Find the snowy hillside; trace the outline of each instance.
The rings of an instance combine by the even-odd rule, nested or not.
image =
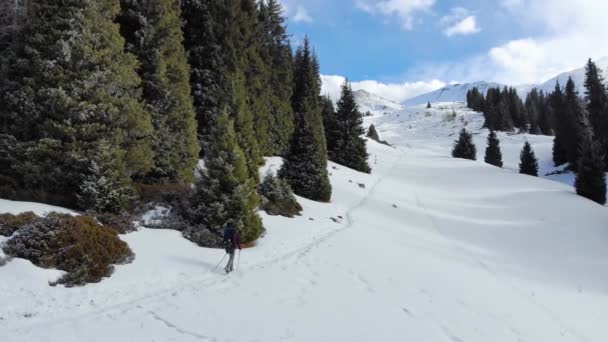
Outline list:
[[[545,82],[538,86],[538,89],[542,90],[546,93],[553,92],[557,81],[563,86],[565,85],[569,77],[571,77],[577,86],[580,95],[582,96],[585,91],[584,85],[585,77],[585,69],[586,68],[583,67],[567,72],[561,74]],[[608,57],[605,57],[595,61],[599,69],[603,71],[605,76],[608,69]]]
[[[503,85],[496,83],[491,83],[482,81],[482,82],[449,85],[435,91],[417,96],[407,100],[403,103],[408,106],[413,106],[426,104],[429,102],[433,103],[438,102],[450,102],[465,101],[467,92],[475,87],[485,94],[489,88],[503,87]]]
[[[376,125],[382,138],[394,144],[395,148],[368,142],[373,175],[361,174],[330,162],[329,169],[334,189],[333,203],[325,204],[299,199],[305,210],[297,219],[263,216],[268,232],[256,248],[242,250],[238,271],[228,277],[215,269],[224,251],[198,248],[173,231],[144,229],[123,237],[138,256],[132,264],[117,267],[114,277],[80,288],[49,287],[46,282],[59,276],[58,272],[39,269],[22,260],[13,260],[0,269],[0,329],[3,342],[36,341],[371,341],[478,342],[608,342],[605,318],[608,314],[608,209],[575,195],[570,185],[550,180],[519,175],[514,171],[524,136],[501,135],[506,168],[500,169],[481,163],[449,158],[450,147],[459,129],[464,126],[473,131],[481,158],[485,137],[480,114],[464,109],[462,103],[442,103],[429,110],[420,106],[365,120]],[[546,171],[550,171],[550,137],[529,137]],[[0,201],[0,211],[48,210],[36,204]],[[271,157],[264,169],[276,170],[282,161]]]
[[[403,103],[408,106],[413,106],[427,104],[427,102],[453,102],[466,101],[466,93],[475,87],[485,94],[489,88],[498,87],[502,88],[506,85],[481,81],[479,82],[449,85],[438,90],[417,96],[407,100]],[[585,67],[563,73],[541,84],[509,85],[515,88],[523,99],[534,87],[547,93],[552,93],[558,80],[563,87],[571,76],[578,88],[579,94],[584,94],[584,89]],[[599,69],[605,72],[608,71],[608,56],[595,61]]]
[[[403,106],[390,100],[384,98],[375,94],[373,94],[364,90],[358,90],[353,93],[359,106],[360,111],[364,113],[368,112],[368,111],[374,115],[381,115],[395,112],[403,109]]]

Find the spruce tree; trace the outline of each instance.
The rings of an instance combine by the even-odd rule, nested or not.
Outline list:
[[[599,148],[604,151],[608,151],[608,96],[601,70],[597,66],[590,58],[586,67],[585,89],[586,87],[585,96],[587,103],[587,109],[591,125],[593,132],[594,140],[599,141]],[[608,159],[604,161],[606,165]]]
[[[374,125],[373,124],[369,127],[368,131],[367,136],[368,137],[373,140],[379,142],[380,140],[379,134],[378,133]]]
[[[368,155],[366,147],[366,140],[362,137],[365,133],[362,126],[363,122],[363,116],[359,109],[354,96],[350,82],[347,80],[342,87],[341,96],[337,104],[336,119],[336,143],[333,149],[328,148],[329,159],[337,163],[361,172],[370,173],[371,169],[367,161]]]
[[[334,151],[337,147],[337,142],[339,137],[339,133],[337,121],[336,116],[336,111],[332,99],[328,96],[323,96],[321,99],[323,122],[324,130],[326,139],[327,151]]]
[[[604,140],[604,135],[608,135],[608,131],[604,133],[602,129],[607,119],[608,112],[606,112],[608,105],[608,97],[604,83],[601,70],[599,70],[596,64],[590,59],[589,59],[585,69],[586,71],[585,84],[585,97],[588,102],[587,109],[594,134],[598,137],[601,135]]]
[[[292,64],[292,52],[285,24],[286,19],[283,14],[282,6],[278,0],[270,0],[259,3],[261,20],[263,43],[261,47],[261,57],[267,64],[267,77],[262,86],[270,91],[269,97],[270,117],[269,129],[267,142],[263,144],[262,151],[269,155],[284,155],[288,150],[291,136],[294,129],[294,116],[291,102],[293,77]],[[257,126],[258,132],[261,127]]]
[[[539,169],[537,160],[534,151],[527,140],[520,154],[520,166],[519,164],[520,173],[532,176],[538,177],[538,171]]]
[[[538,124],[541,134],[551,136],[549,135],[554,135],[555,129],[554,127],[553,112],[552,108],[550,106],[550,99],[546,97],[542,89],[539,93],[537,106],[538,120]]]
[[[331,198],[331,187],[327,170],[327,154],[325,136],[321,114],[321,107],[319,103],[319,95],[321,84],[318,66],[318,61],[311,50],[308,38],[303,43],[297,50],[294,63],[294,89],[292,99],[292,106],[295,114],[296,124],[289,152],[285,157],[285,161],[279,172],[279,177],[286,179],[293,189],[295,194],[314,200],[328,202]]]
[[[10,66],[19,50],[22,46],[23,38],[23,32],[27,22],[27,9],[24,2],[11,0],[0,0],[0,133],[11,134],[11,127],[14,127],[19,118],[12,118],[9,122],[9,117],[5,110],[6,106],[3,102],[3,94],[8,91]]]
[[[218,117],[217,126],[214,130],[213,143],[209,145],[204,157],[205,163],[205,168],[201,170],[192,195],[189,201],[189,207],[186,212],[186,216],[194,228],[186,230],[185,235],[198,244],[210,247],[219,247],[213,244],[221,240],[221,235],[224,228],[229,225],[236,227],[240,232],[242,237],[245,242],[253,241],[259,237],[263,229],[261,221],[255,210],[259,202],[254,183],[249,176],[245,157],[237,142],[232,120],[225,113]],[[209,231],[217,239],[205,239]]]
[[[467,131],[463,128],[459,135],[459,139],[455,142],[454,147],[452,151],[452,156],[455,158],[460,158],[465,159],[476,160],[476,154],[477,150],[472,138],[472,134]]]
[[[201,146],[201,156],[205,155],[205,148],[211,144],[218,124],[218,120],[227,106],[231,103],[230,74],[228,70],[227,46],[227,9],[224,1],[202,0],[182,0],[182,18],[184,22],[184,43],[188,56],[190,67],[190,78],[192,94],[198,127],[198,135]]]
[[[502,168],[503,167],[502,154],[500,148],[500,142],[495,132],[491,131],[488,137],[488,145],[486,149],[485,160],[486,163]]]
[[[603,205],[606,203],[606,181],[604,159],[599,142],[592,140],[590,130],[588,130],[584,138],[579,145],[580,153],[580,158],[578,162],[575,185],[577,194]]]
[[[145,182],[192,182],[200,148],[198,144],[194,109],[192,104],[188,64],[185,51],[182,44],[183,40],[180,4],[178,0],[121,0],[122,12],[118,20],[121,25],[121,32],[127,43],[127,51],[136,55],[140,63],[138,71],[142,79],[143,97],[151,114],[154,131],[152,135],[152,146],[154,153],[154,168],[147,174],[138,176]]]
[[[62,179],[54,179],[53,183],[66,184],[62,190],[44,184],[33,191],[59,193],[75,200],[79,189],[72,184],[84,181],[89,172],[75,171],[73,163],[62,163],[66,160],[93,160],[104,170],[103,160],[96,160],[105,144],[111,145],[114,163],[111,168],[119,171],[116,184],[128,184],[130,176],[149,171],[153,164],[153,156],[150,137],[152,130],[150,113],[146,111],[140,99],[140,79],[136,71],[137,61],[134,56],[124,51],[124,41],[120,35],[119,27],[114,21],[120,10],[119,0],[108,0],[73,2],[60,2],[48,0],[38,0],[32,3],[32,14],[16,64],[12,64],[9,77],[11,88],[1,94],[8,118],[19,118],[19,124],[9,128],[21,142],[34,141],[40,153],[52,153],[43,146],[53,146],[52,154],[57,160],[53,169],[40,169],[40,174],[57,174]],[[63,169],[60,173],[55,172],[60,164]]]
[[[560,142],[559,138],[555,137],[554,139],[552,153],[554,164],[557,168],[558,167],[565,164],[569,161],[568,160],[566,152]]]

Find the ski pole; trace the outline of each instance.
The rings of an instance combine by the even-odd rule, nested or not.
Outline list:
[[[213,271],[217,270],[217,268],[221,265],[227,254],[227,252],[220,261],[213,270]]]
[[[236,270],[237,272],[239,267],[240,261],[240,259],[241,249],[239,249],[239,252],[237,260],[237,265]]]

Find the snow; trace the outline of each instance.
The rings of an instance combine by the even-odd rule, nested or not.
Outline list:
[[[215,268],[225,252],[200,248],[182,238],[179,232],[147,229],[123,236],[137,255],[134,263],[117,267],[112,278],[80,288],[49,287],[47,282],[57,271],[41,270],[24,261],[15,259],[0,269],[0,326],[3,341],[324,341],[529,342],[608,341],[604,318],[608,313],[608,230],[608,209],[575,195],[568,179],[538,178],[520,175],[516,171],[518,154],[525,137],[531,142],[541,160],[542,171],[550,171],[550,138],[500,134],[506,169],[449,157],[451,144],[463,126],[474,132],[481,160],[485,145],[481,114],[464,109],[462,103],[442,103],[429,110],[419,106],[365,119],[367,124],[374,123],[381,136],[397,148],[368,142],[372,175],[362,174],[332,163],[328,166],[335,194],[328,205],[301,199],[304,215],[291,219],[261,214],[268,232],[255,248],[242,250],[238,271],[227,277]],[[262,172],[279,169],[281,158],[270,158]],[[16,208],[17,203],[1,201],[0,211]],[[457,118],[449,118],[453,109]]]
[[[390,114],[404,109],[404,107],[396,102],[386,99],[378,95],[368,92],[364,90],[358,90],[354,92],[355,98],[361,112],[364,113],[370,112],[372,115],[376,116]]]
[[[76,215],[75,211],[59,207],[44,204],[29,202],[22,202],[0,199],[0,214],[6,213],[11,214],[17,214],[25,212],[33,212],[39,216],[43,216],[51,212],[58,212],[60,213]]]
[[[489,88],[494,88],[498,87],[502,89],[506,85],[491,82],[479,81],[479,82],[449,85],[440,89],[408,99],[403,104],[410,106],[426,105],[429,102],[433,103],[438,102],[459,102],[466,101],[466,93],[476,87],[484,94],[486,93]],[[520,97],[524,99],[534,87],[546,93],[553,93],[556,83],[558,80],[563,88],[570,76],[575,83],[578,91],[581,96],[584,94],[585,66],[577,69],[562,73],[540,84],[509,85],[516,89]],[[599,69],[606,72],[608,68],[608,57],[604,57],[594,61]]]
[[[449,102],[466,101],[466,93],[476,87],[484,94],[486,93],[488,89],[498,87],[502,89],[505,85],[489,82],[476,82],[474,83],[454,84],[446,86],[440,89],[414,97],[405,101],[404,104],[408,106],[426,105],[429,102],[433,103],[440,102]]]

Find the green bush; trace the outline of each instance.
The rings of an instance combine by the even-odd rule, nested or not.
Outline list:
[[[98,224],[94,218],[87,216],[75,216],[52,213],[43,218],[37,218],[32,221],[21,226],[13,237],[4,244],[3,249],[8,256],[26,259],[38,266],[46,268],[54,268],[68,272],[57,283],[73,286],[82,285],[89,283],[98,282],[112,274],[115,264],[123,264],[132,261],[134,256],[127,244],[118,238],[118,232],[113,229],[104,227]]]
[[[264,180],[258,187],[258,192],[261,198],[261,203],[260,208],[269,214],[269,215],[278,216],[292,217],[296,215],[300,215],[302,208],[300,204],[298,203],[288,182],[284,179],[279,178],[271,174],[267,174],[264,179]]]

